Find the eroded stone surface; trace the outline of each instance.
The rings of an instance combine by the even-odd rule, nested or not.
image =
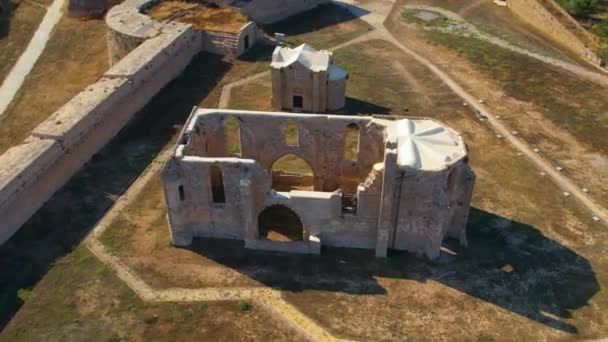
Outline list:
[[[417,118],[392,120],[370,117],[237,111],[213,109],[198,109],[193,112],[172,157],[162,173],[173,242],[177,245],[189,245],[194,237],[209,237],[245,240],[247,247],[272,249],[273,244],[260,235],[259,218],[264,210],[273,206],[281,206],[297,215],[303,227],[303,239],[293,244],[295,252],[319,253],[318,245],[375,249],[378,257],[386,256],[387,249],[407,250],[434,258],[439,256],[441,244],[445,237],[453,237],[466,244],[466,225],[475,176],[467,162],[467,151],[461,136],[449,128],[431,119]],[[313,171],[313,191],[274,191],[273,166],[277,160],[289,154],[301,157]],[[435,133],[440,134],[425,140],[425,148],[414,153],[434,153],[432,163],[413,164],[401,163],[397,155],[410,152],[401,141],[405,133],[400,126],[421,127],[421,134]],[[356,161],[345,158],[345,130],[355,124],[358,132]],[[238,121],[240,155],[229,154],[228,147],[235,143],[226,136],[227,118]],[[297,144],[286,143],[285,129],[291,121],[297,125]],[[277,250],[289,252],[289,242],[276,243]],[[425,161],[426,156],[412,156]]]

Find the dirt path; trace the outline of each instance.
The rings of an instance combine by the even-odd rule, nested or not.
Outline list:
[[[58,22],[62,15],[62,10],[66,0],[54,0],[52,4],[48,7],[47,12],[27,47],[9,73],[0,87],[0,117],[3,115],[6,109],[12,101],[14,97],[21,87],[26,77],[30,72],[45,48],[47,42],[55,26]]]
[[[218,108],[228,108],[231,99],[232,89],[255,81],[270,75],[270,71],[265,71],[226,85],[222,88]],[[380,38],[376,31],[372,31],[353,39],[335,46],[328,49],[329,51],[333,51],[358,43],[373,39]]]
[[[464,24],[474,37],[498,46],[516,53],[522,54],[540,61],[544,63],[552,65],[568,71],[583,78],[601,85],[608,85],[608,76],[606,75],[591,71],[581,66],[537,53],[528,50],[514,45],[502,39],[480,31],[472,24],[467,21],[460,15],[454,12],[439,7],[420,5],[405,5],[403,9],[424,10],[439,13],[450,19]]]
[[[355,0],[346,0],[336,3],[352,9],[353,13],[360,13],[362,8],[370,12],[361,18],[376,29],[382,39],[392,44],[425,66],[445,83],[449,88],[466,102],[480,115],[487,117],[487,121],[492,128],[501,135],[515,148],[531,160],[538,168],[546,173],[564,191],[569,193],[596,216],[608,223],[608,213],[605,208],[600,206],[575,185],[572,181],[556,170],[552,164],[543,158],[522,140],[518,138],[489,111],[487,107],[482,104],[455,81],[439,68],[424,57],[405,46],[393,36],[391,32],[386,29],[384,22],[392,9],[393,1],[365,1],[360,3]]]

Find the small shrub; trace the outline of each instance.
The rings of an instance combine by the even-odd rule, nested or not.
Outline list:
[[[250,302],[248,300],[242,299],[238,301],[238,307],[240,311],[245,312],[251,310],[252,306]]]
[[[560,4],[571,14],[577,16],[585,16],[596,11],[597,10],[598,0],[559,0]]]
[[[17,293],[17,296],[22,302],[26,302],[29,298],[31,294],[31,290],[27,289],[19,289]]]
[[[416,15],[416,11],[411,9],[407,9],[402,13],[402,17],[406,19],[410,19]]]
[[[594,31],[598,36],[608,38],[608,19],[603,19],[594,29]]]
[[[598,50],[598,55],[603,61],[603,65],[606,66],[608,65],[608,48],[606,48],[599,51]]]

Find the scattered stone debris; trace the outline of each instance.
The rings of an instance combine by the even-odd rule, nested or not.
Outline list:
[[[598,216],[594,215],[593,214],[592,219],[596,222],[600,221],[600,218]]]
[[[582,190],[584,193],[588,193],[589,191],[589,189],[584,187],[583,186]]]
[[[546,173],[544,172],[540,172],[541,177],[542,176],[546,176]]]
[[[568,192],[563,192],[563,195],[566,197],[570,197],[571,194]]]
[[[536,153],[539,153],[541,151],[537,148],[535,148],[532,150]]]
[[[560,166],[556,166],[555,168],[557,171],[561,171],[564,169]]]

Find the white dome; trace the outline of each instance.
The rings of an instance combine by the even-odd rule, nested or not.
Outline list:
[[[432,120],[427,119],[419,120],[404,119],[397,122],[396,132],[398,145],[398,157],[397,162],[399,166],[412,169],[419,170],[437,171],[442,169],[466,156],[467,152],[461,137],[455,132]]]

